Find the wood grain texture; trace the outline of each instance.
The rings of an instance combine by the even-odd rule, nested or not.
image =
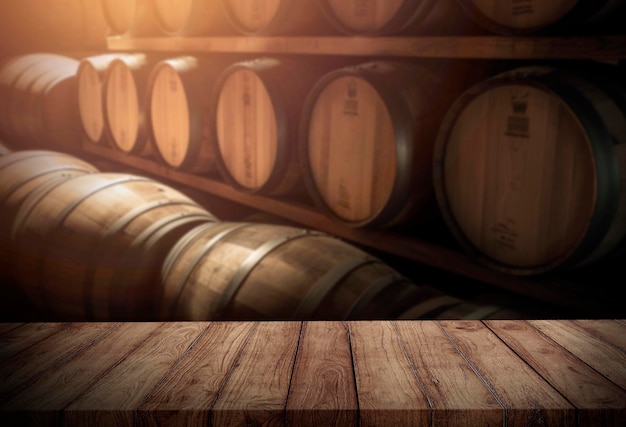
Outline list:
[[[49,323],[36,323],[14,324],[2,324],[2,333],[0,336],[0,362],[5,360],[36,343],[37,343],[60,331],[66,326],[61,323],[51,322]]]

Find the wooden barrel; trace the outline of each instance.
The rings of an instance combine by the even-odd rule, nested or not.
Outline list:
[[[3,41],[0,50],[3,54],[14,54],[35,53],[49,51],[54,52],[78,50],[106,49],[106,36],[107,32],[106,23],[99,7],[95,7],[89,2],[82,0],[58,0],[52,1],[30,0],[0,0],[0,40]]]
[[[232,35],[237,32],[228,21],[219,0],[205,1],[207,0],[153,0],[156,18],[158,27],[161,33],[168,36],[207,36]]]
[[[622,83],[611,77],[612,67],[597,69],[538,67],[527,67],[502,73],[474,86],[464,93],[450,109],[440,129],[434,159],[435,189],[440,208],[450,229],[461,244],[479,260],[495,269],[519,275],[537,274],[556,269],[569,269],[591,262],[605,255],[623,239],[626,227],[626,190],[623,184],[626,174],[626,93]]]
[[[214,112],[210,128],[217,134],[214,140],[218,168],[224,179],[240,191],[270,195],[279,195],[291,193],[307,193],[302,183],[296,144],[304,100],[314,84],[332,65],[323,65],[316,61],[290,60],[282,58],[258,58],[235,63],[223,71],[215,85]],[[298,79],[293,79],[292,75],[298,75]]]
[[[10,262],[12,247],[10,236],[13,225],[16,220],[18,211],[28,196],[39,188],[51,186],[76,176],[99,172],[94,166],[76,157],[65,153],[41,150],[24,150],[11,152],[0,157],[0,271],[8,274],[10,270]]]
[[[371,36],[417,34],[430,34],[434,35],[451,34],[465,34],[474,31],[471,21],[463,10],[455,0],[397,0],[375,1],[351,0],[317,0],[327,20],[342,33],[353,35]]]
[[[115,59],[128,54],[112,53],[108,53],[85,57],[80,60],[77,72],[77,84],[78,106],[82,127],[88,140],[96,144],[103,144],[109,142],[106,136],[106,130],[103,104],[104,78],[109,65]]]
[[[148,320],[154,317],[154,297],[160,293],[158,288],[160,269],[167,253],[177,240],[190,229],[203,223],[215,221],[214,216],[180,192],[151,179],[130,174],[108,173],[95,173],[76,177],[40,191],[33,192],[23,203],[14,222],[11,239],[15,249],[13,262],[16,280],[35,305],[48,312],[52,319],[85,320]]]
[[[160,34],[153,0],[100,0],[101,9],[106,21],[110,35],[115,36],[131,36],[135,37],[150,36],[155,36]]]
[[[154,65],[148,80],[149,104],[149,117],[154,150],[162,161],[169,167],[195,173],[217,173],[215,161],[214,134],[211,130],[209,122],[212,114],[211,95],[217,77],[231,62],[231,56],[222,57],[214,56],[183,56],[165,59]]]
[[[580,31],[588,27],[596,27],[609,21],[618,16],[623,17],[625,1],[621,0],[558,0],[539,2],[508,0],[458,0],[459,4],[463,7],[468,15],[480,26],[492,32],[506,35],[550,33]],[[616,28],[622,29],[623,18],[619,18]],[[607,28],[603,26],[602,31],[606,32]]]
[[[0,82],[2,99],[0,101],[0,126],[3,136],[16,141],[20,149],[48,149],[71,150],[79,147],[81,131],[78,109],[76,103],[76,72],[79,62],[73,58],[54,54],[27,54],[10,59],[0,70]]]
[[[240,222],[223,222],[198,226],[181,238],[169,253],[163,268],[163,294],[160,306],[161,318],[168,320],[247,320],[312,319],[319,320],[392,318],[434,290],[420,287],[405,278],[387,264],[352,245],[328,235],[291,226]]]
[[[221,0],[228,18],[234,27],[241,33],[248,35],[309,35],[313,34],[322,35],[332,34],[337,32],[328,22],[322,13],[316,1],[282,0],[269,0],[265,1],[251,0]]]
[[[147,89],[147,81],[153,62],[145,54],[136,53],[121,56],[112,60],[108,66],[104,78],[104,110],[105,124],[113,145],[116,149],[127,154],[147,155],[151,154],[150,133],[150,126],[148,120],[147,107],[149,100],[149,95]]]
[[[445,78],[451,69],[428,66],[426,62],[415,64],[385,61],[375,61],[338,69],[326,74],[313,88],[307,99],[302,117],[299,150],[305,183],[316,205],[337,221],[353,227],[387,227],[415,221],[435,203],[432,197],[432,150],[440,118],[459,89],[455,87],[462,79],[457,76],[453,79]]]

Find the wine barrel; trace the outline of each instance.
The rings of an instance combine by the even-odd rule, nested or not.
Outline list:
[[[380,260],[352,245],[328,235],[290,226],[241,222],[223,222],[198,226],[181,238],[168,254],[163,267],[162,298],[160,305],[161,318],[168,320],[308,320],[392,318],[425,295],[421,287],[414,284]]]
[[[237,34],[235,30],[227,19],[219,0],[205,1],[207,0],[153,0],[156,18],[158,27],[161,33],[168,36],[209,36],[230,35]]]
[[[13,225],[16,220],[19,209],[30,194],[40,188],[53,186],[73,177],[91,173],[99,172],[93,165],[71,155],[59,152],[40,150],[23,150],[10,152],[0,157],[0,271],[5,272],[9,276],[12,246],[10,237]]]
[[[434,175],[436,194],[440,209],[450,229],[460,243],[479,260],[492,268],[512,274],[527,275],[574,268],[590,263],[611,251],[623,238],[626,228],[626,190],[623,183],[626,178],[626,92],[622,83],[611,76],[612,67],[586,69],[582,67],[524,67],[493,76],[467,90],[450,109],[440,128],[434,158]]]
[[[153,320],[154,299],[159,293],[158,285],[161,265],[167,253],[177,240],[189,230],[203,223],[216,221],[214,216],[189,198],[176,190],[151,179],[130,174],[110,173],[95,173],[76,177],[49,188],[33,192],[20,207],[11,235],[15,251],[13,260],[16,280],[34,304],[53,319],[74,320]]]
[[[467,34],[475,31],[475,27],[464,11],[455,0],[397,0],[375,1],[343,0],[317,0],[328,22],[343,33],[350,35],[371,36],[418,34],[442,35],[447,34]]]
[[[149,104],[149,116],[154,150],[162,161],[169,167],[195,173],[216,173],[215,150],[211,140],[215,134],[210,130],[211,102],[211,93],[217,77],[231,62],[231,56],[221,57],[214,56],[183,56],[165,59],[154,65],[148,80]]]
[[[214,105],[210,128],[216,133],[214,141],[218,169],[225,180],[240,191],[268,195],[307,194],[302,182],[296,143],[304,100],[314,84],[332,65],[313,61],[293,60],[267,57],[238,62],[225,69],[215,84]],[[297,75],[299,79],[293,79],[292,75]]]
[[[77,84],[78,106],[82,127],[88,140],[95,144],[103,144],[107,143],[105,122],[103,106],[103,88],[105,75],[109,65],[115,59],[127,54],[111,53],[89,56],[81,59],[78,66],[77,73]]]
[[[0,50],[4,54],[16,54],[35,53],[47,51],[56,52],[76,50],[92,50],[105,49],[107,30],[106,23],[100,9],[83,0],[58,0],[52,1],[30,0],[0,0],[0,39],[3,40]]]
[[[315,84],[306,101],[302,117],[299,150],[305,183],[317,207],[339,222],[351,227],[387,227],[420,221],[434,204],[432,186],[432,151],[439,121],[451,101],[461,91],[456,86],[461,82],[461,78],[448,79],[444,76],[453,70],[438,65],[431,67],[424,61],[419,64],[385,61],[375,61],[341,68],[328,73]]]
[[[247,35],[263,36],[272,35],[328,35],[336,32],[323,15],[316,1],[282,0],[268,0],[263,2],[255,0],[221,0],[227,17],[238,32]]]
[[[15,141],[19,149],[48,149],[66,151],[78,148],[81,133],[79,114],[76,102],[76,73],[79,62],[72,58],[55,54],[26,54],[11,59],[4,64],[0,70],[0,96],[0,129],[4,137]]]
[[[479,26],[492,32],[507,35],[553,34],[563,32],[581,31],[589,27],[599,28],[600,24],[605,24],[615,17],[623,15],[625,2],[621,0],[607,0],[603,1],[591,0],[557,0],[541,2],[536,2],[509,0],[458,0],[459,4],[464,8],[466,12]],[[622,29],[622,18],[616,24],[618,29]],[[601,31],[605,32],[607,28],[603,27]]]
[[[160,34],[153,0],[100,0],[100,4],[102,13],[105,18],[110,35],[115,36],[130,36],[135,37],[152,36],[156,36]]]
[[[150,155],[152,146],[149,142],[150,134],[150,126],[148,120],[147,107],[149,100],[149,94],[147,90],[147,81],[153,62],[147,55],[140,53],[119,56],[114,59],[108,65],[104,78],[104,109],[105,125],[110,136],[113,146],[120,151],[127,154],[142,155]]]

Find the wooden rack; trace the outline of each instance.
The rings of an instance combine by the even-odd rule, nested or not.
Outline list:
[[[601,291],[582,280],[550,274],[540,277],[527,278],[512,276],[491,270],[479,264],[455,245],[444,244],[393,231],[350,228],[339,224],[311,206],[287,200],[254,195],[241,192],[220,180],[174,170],[156,160],[127,155],[113,149],[85,142],[82,147],[87,153],[135,168],[177,183],[247,206],[295,221],[309,228],[320,230],[358,244],[497,287],[510,292],[589,316],[623,315],[626,309],[617,297],[606,289],[617,288],[608,286]],[[589,60],[620,64],[626,57],[626,34],[588,37],[512,37],[490,36],[450,37],[261,37],[252,36],[232,37],[154,37],[136,38],[115,36],[107,39],[108,48],[113,51],[153,52],[283,54],[366,56],[385,57],[487,59],[492,60]]]

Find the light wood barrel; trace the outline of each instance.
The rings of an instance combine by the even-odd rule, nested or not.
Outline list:
[[[214,36],[223,35],[234,35],[236,31],[226,17],[224,10],[219,0],[153,0],[155,12],[159,29],[162,34],[169,36],[203,36],[210,35]]]
[[[160,34],[153,0],[99,0],[102,12],[105,18],[109,31],[110,35],[117,36],[132,36],[136,37],[147,36],[155,36]]]
[[[210,123],[213,110],[211,97],[214,85],[219,75],[232,61],[232,56],[181,56],[162,60],[153,67],[148,82],[148,90],[150,95],[149,114],[152,135],[155,151],[163,162],[170,167],[195,173],[217,173],[213,140],[215,136]]]
[[[308,96],[302,118],[299,150],[305,183],[316,205],[336,220],[352,227],[385,227],[416,221],[433,206],[432,191],[432,154],[438,123],[448,105],[451,95],[458,92],[447,83],[457,84],[461,79],[447,80],[445,68],[435,71],[436,67],[388,61],[375,61],[332,71],[319,80]]]
[[[216,133],[217,164],[223,178],[240,191],[273,195],[293,193],[306,193],[301,178],[296,144],[301,114],[305,98],[313,85],[330,67],[311,61],[298,61],[276,58],[259,58],[252,60],[237,62],[223,71],[215,86],[213,123],[211,127]],[[296,80],[292,75],[299,75]]]
[[[154,317],[154,300],[160,292],[158,288],[160,269],[167,253],[179,238],[190,229],[203,223],[215,221],[214,216],[177,190],[150,179],[130,174],[108,173],[95,173],[76,177],[49,188],[33,192],[22,204],[13,227],[11,238],[15,248],[13,260],[16,280],[33,303],[53,319],[119,320],[146,320]]]
[[[327,20],[341,32],[351,35],[376,36],[386,35],[427,34],[437,35],[444,34],[465,34],[474,30],[471,20],[455,0],[396,0],[374,1],[352,0],[317,0]]]
[[[112,60],[107,67],[104,79],[104,111],[105,123],[113,145],[120,151],[129,154],[147,155],[151,153],[150,132],[147,110],[149,94],[147,90],[147,83],[149,74],[154,62],[143,53],[135,53],[121,56]]]
[[[626,174],[626,97],[623,85],[612,78],[611,67],[585,70],[544,67],[530,67],[513,70],[493,77],[469,89],[450,109],[440,129],[434,158],[435,188],[440,208],[450,229],[462,245],[479,260],[495,269],[519,275],[537,274],[556,269],[569,269],[592,262],[610,252],[623,238],[626,228],[626,190],[623,185]]]
[[[161,304],[161,318],[169,320],[205,320],[356,319],[392,318],[416,302],[437,293],[433,288],[418,286],[400,275],[387,264],[352,245],[325,234],[290,226],[241,222],[222,222],[199,226],[182,237],[169,253],[163,268],[163,298]]]
[[[459,4],[465,9],[467,14],[480,26],[492,32],[506,35],[551,33],[577,31],[582,30],[589,26],[596,27],[611,20],[618,15],[623,17],[625,2],[621,0],[558,0],[538,2],[507,0],[458,0]],[[617,25],[622,28],[622,17]],[[602,27],[603,32],[608,28]]]
[[[77,71],[77,92],[78,106],[82,127],[88,140],[96,144],[107,143],[106,130],[103,101],[104,97],[103,89],[105,76],[108,67],[113,60],[128,54],[113,53],[108,54],[99,54],[81,59]]]
[[[30,0],[0,0],[0,37],[2,41],[0,50],[2,54],[13,54],[38,53],[47,51],[56,52],[76,50],[96,50],[106,48],[107,25],[99,5],[93,5],[93,0],[87,2],[83,0],[58,0],[52,1]]]
[[[281,0],[269,0],[265,1],[251,0],[220,0],[225,9],[226,15],[234,27],[241,33],[248,35],[309,35],[314,34],[325,35],[337,32],[328,22],[318,6],[317,1]]]
[[[10,260],[12,248],[11,239],[10,239],[12,227],[16,219],[17,213],[28,196],[41,187],[55,185],[70,178],[99,171],[89,163],[71,155],[59,152],[40,150],[21,150],[7,153],[0,157],[0,271],[6,273],[10,271]]]
[[[67,150],[76,149],[79,145],[81,132],[79,115],[76,103],[76,72],[79,62],[71,57],[54,54],[26,54],[14,58],[5,63],[0,71],[0,82],[2,99],[0,101],[0,127],[3,136],[16,141],[16,145],[22,149],[34,148]]]

